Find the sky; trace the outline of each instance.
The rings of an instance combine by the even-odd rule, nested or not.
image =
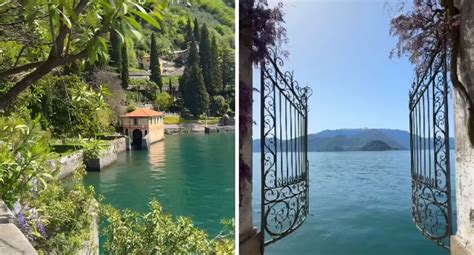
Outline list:
[[[313,94],[309,102],[309,133],[315,133],[328,129],[353,128],[386,128],[408,130],[408,103],[409,89],[414,76],[413,67],[406,58],[389,59],[390,51],[396,46],[397,38],[390,37],[390,18],[396,14],[385,6],[386,0],[292,0],[284,1],[285,20],[289,41],[283,48],[289,51],[289,57],[285,61],[285,70],[294,70],[294,74],[300,85],[306,85],[312,88]],[[259,120],[259,94],[254,94],[254,117]],[[254,72],[254,87],[259,87],[258,72]],[[258,126],[254,126],[254,139],[259,137]],[[398,0],[389,1],[390,5],[395,6]]]

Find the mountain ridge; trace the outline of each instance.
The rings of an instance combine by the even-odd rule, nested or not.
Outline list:
[[[397,129],[375,128],[360,128],[358,129],[346,129],[324,130],[318,133],[308,134],[308,151],[361,151],[365,145],[370,146],[377,144],[372,149],[379,150],[386,150],[390,147],[390,150],[409,150],[410,146],[410,133],[407,131]],[[253,140],[253,148],[256,152],[260,151],[260,139]],[[450,138],[450,148],[454,149],[454,138]],[[282,149],[278,147],[277,150]],[[286,148],[284,145],[283,150]],[[382,145],[382,143],[387,145]]]

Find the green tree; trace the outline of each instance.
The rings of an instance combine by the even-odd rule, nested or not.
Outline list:
[[[199,41],[200,41],[201,37],[200,33],[200,29],[197,18],[195,18],[194,23],[194,28],[193,32],[194,40]]]
[[[192,115],[197,116],[203,113],[208,109],[209,103],[209,95],[206,90],[202,73],[200,68],[196,62],[191,66],[186,68],[184,73],[180,80],[180,87],[182,88],[182,92],[184,103],[185,108],[189,110]]]
[[[186,62],[186,66],[191,66],[196,63],[199,65],[200,63],[200,59],[196,43],[197,42],[193,41],[191,43],[189,52],[188,57]]]
[[[190,42],[196,39],[194,39],[192,24],[191,25],[191,20],[192,19],[188,18],[185,30],[185,38],[186,42]]]
[[[121,65],[122,63],[121,72],[122,87],[125,89],[127,89],[129,85],[129,65],[128,60],[127,47],[126,43],[123,43],[121,49]]]
[[[211,47],[210,43],[209,32],[205,23],[204,23],[201,30],[200,39],[199,49],[200,63],[201,68],[203,73],[204,81],[207,90],[210,95],[214,91],[212,87],[213,86],[212,71],[212,64],[210,48]]]
[[[234,90],[235,84],[235,67],[234,54],[226,44],[224,44],[224,46],[222,50],[222,59],[221,64],[222,80],[223,88],[224,92],[232,90]],[[224,93],[224,97],[229,100],[229,95],[226,93]]]
[[[174,98],[173,88],[171,80],[171,78],[169,78],[169,82],[168,93]]]
[[[114,30],[116,29],[112,29],[110,32],[110,38],[111,48],[110,57],[112,66],[116,67],[119,73],[121,72],[121,43],[119,34]]]
[[[223,96],[219,95],[218,96],[214,96],[212,99],[212,102],[210,108],[210,112],[211,116],[222,115],[226,113],[228,108],[226,101]]]
[[[58,138],[71,137],[93,137],[95,134],[105,130],[109,125],[108,118],[109,108],[105,100],[106,92],[101,89],[97,92],[92,89],[89,84],[85,83],[77,76],[57,76],[48,75],[33,85],[31,89],[31,97],[28,107],[34,119],[39,115],[43,116],[41,124],[44,129],[50,130],[53,136]]]
[[[208,91],[211,96],[214,96],[219,95],[222,93],[223,83],[222,77],[221,66],[219,59],[219,55],[218,51],[217,40],[215,36],[212,36],[210,51],[211,59],[210,57],[211,80],[211,84],[209,87]]]
[[[101,56],[107,55],[108,47],[107,32],[115,28],[123,38],[139,35],[141,30],[141,23],[136,21],[140,19],[156,28],[160,27],[157,20],[161,18],[161,12],[166,6],[166,0],[159,4],[149,5],[147,1],[143,2],[138,0],[123,1],[115,0],[79,0],[75,1],[51,1],[44,2],[38,1],[8,1],[0,5],[0,18],[4,24],[0,41],[9,41],[16,52],[10,52],[19,58],[17,64],[0,71],[0,80],[8,79],[14,83],[3,96],[0,101],[0,110],[3,110],[14,103],[20,93],[26,90],[34,83],[56,68],[80,59],[86,59],[93,63]],[[31,54],[21,54],[25,47],[30,49]]]
[[[10,207],[21,198],[31,196],[33,189],[41,190],[46,188],[46,179],[53,179],[54,170],[49,166],[48,161],[52,156],[49,150],[48,142],[49,138],[40,130],[39,117],[30,123],[20,119],[14,118],[0,118],[0,128],[3,132],[0,132],[0,155],[0,198]],[[35,188],[35,178],[38,182]]]
[[[163,92],[161,93],[157,93],[154,102],[157,107],[160,111],[168,111],[171,106],[173,102],[172,96],[168,93],[167,92]]]
[[[158,85],[160,92],[162,92],[163,83],[162,81],[160,64],[159,59],[156,42],[155,34],[153,33],[152,32],[151,39],[151,45],[150,64],[151,74],[150,79]]]

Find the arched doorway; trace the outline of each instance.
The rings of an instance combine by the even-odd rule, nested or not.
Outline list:
[[[142,131],[138,129],[134,129],[132,133],[132,145],[134,149],[141,149],[142,139]]]

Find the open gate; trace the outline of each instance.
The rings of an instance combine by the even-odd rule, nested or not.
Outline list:
[[[423,74],[419,75],[410,92],[409,104],[411,165],[412,187],[412,214],[415,224],[422,233],[442,247],[449,248],[449,240],[452,230],[451,192],[450,175],[450,156],[448,114],[448,74],[446,50],[442,46],[434,56],[430,64]]]
[[[277,51],[269,48],[269,53],[260,64],[261,76],[261,149],[262,189],[261,242],[263,247],[284,237],[299,227],[304,221],[308,213],[308,203],[309,169],[307,154],[308,99],[312,92],[309,87],[300,87],[294,79],[292,72],[283,72],[279,69],[284,65],[283,61],[278,55]]]

